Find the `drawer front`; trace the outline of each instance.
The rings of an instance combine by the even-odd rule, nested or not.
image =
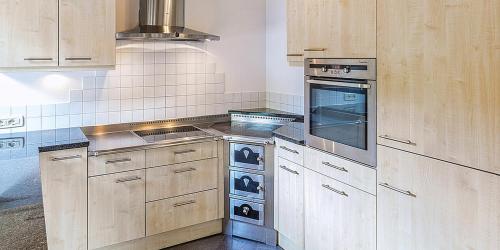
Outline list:
[[[147,201],[151,201],[168,198],[211,189],[217,188],[218,167],[218,157],[210,159],[192,162],[171,165],[163,167],[149,168],[146,171],[146,188],[147,192],[146,195]]]
[[[277,155],[280,157],[302,166],[304,165],[304,147],[300,145],[296,144],[283,140],[277,138],[276,143]]]
[[[132,151],[134,152],[129,152],[114,154],[105,155],[101,155],[96,157],[89,157],[88,175],[91,176],[103,175],[108,174],[128,171],[140,169],[145,169],[145,151]]]
[[[250,198],[265,199],[264,194],[264,186],[265,184],[263,175],[247,173],[245,172],[236,171],[230,170],[230,193],[236,195],[242,196]]]
[[[145,170],[139,170],[128,172],[94,177],[88,178],[88,215],[89,249],[94,249],[136,239],[145,237]]]
[[[376,170],[332,155],[310,148],[306,148],[304,156],[305,167],[337,180],[353,186],[375,195],[376,193]]]
[[[146,206],[146,232],[148,236],[170,231],[181,228],[190,226],[217,219],[218,203],[218,193],[217,189],[207,191],[158,201],[147,203]]]
[[[230,143],[230,165],[236,167],[249,169],[256,170],[264,170],[264,159],[265,155],[264,154],[265,150],[264,146],[260,145],[244,144],[234,143]]]
[[[248,223],[258,225],[264,225],[264,204],[252,202],[231,198],[230,199],[230,217],[231,219]]]
[[[146,152],[146,165],[149,169],[149,167],[155,167],[200,160],[213,158],[217,156],[217,142],[215,141],[210,142],[206,142],[190,144],[160,148],[148,150]]]

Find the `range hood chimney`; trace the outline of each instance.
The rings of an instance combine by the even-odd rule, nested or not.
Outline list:
[[[140,0],[139,22],[139,26],[129,31],[121,32],[116,34],[116,38],[119,40],[146,40],[150,39],[157,40],[186,41],[216,41],[221,40],[219,36],[209,34],[185,28],[185,0]]]

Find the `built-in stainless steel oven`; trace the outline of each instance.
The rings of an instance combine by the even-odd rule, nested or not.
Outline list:
[[[376,161],[376,59],[305,59],[305,135],[306,145],[375,167]]]

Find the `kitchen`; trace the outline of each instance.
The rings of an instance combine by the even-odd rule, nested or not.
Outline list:
[[[254,0],[6,0],[0,2],[0,136],[0,249],[401,249],[500,249],[500,70],[500,0]]]

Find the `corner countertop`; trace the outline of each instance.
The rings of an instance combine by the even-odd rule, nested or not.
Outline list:
[[[305,144],[304,133],[304,124],[301,122],[291,122],[273,131],[273,135],[277,138],[279,138],[296,144],[303,145]]]

